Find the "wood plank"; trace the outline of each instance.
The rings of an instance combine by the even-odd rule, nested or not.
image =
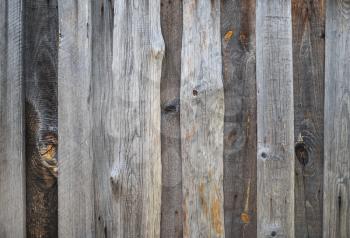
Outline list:
[[[323,183],[323,140],[324,92],[324,27],[325,15],[324,0],[315,0],[311,1],[305,0],[292,0],[292,7],[293,33],[294,103],[294,114],[295,120],[294,124],[295,130],[294,130],[296,158],[295,163],[296,176],[295,181],[295,233],[296,237],[322,237]]]
[[[350,60],[349,43],[350,31],[349,26],[350,20],[350,0],[330,1],[328,0],[326,7],[326,30],[325,87],[324,144],[325,155],[324,180],[324,202],[323,237],[333,238],[338,237],[342,238],[349,237],[350,231],[350,162],[349,158],[350,148],[350,133],[349,129],[350,123],[350,84],[349,80],[350,74]]]
[[[58,21],[57,1],[53,1],[39,0],[41,1],[26,0],[24,6],[24,27],[25,31],[24,40],[24,71],[25,93],[26,155],[26,197],[27,237],[43,237],[52,238],[57,237],[57,205],[58,207],[57,189],[57,95]]]
[[[59,137],[60,145],[58,149],[59,158],[58,199],[58,229],[59,237],[71,238],[79,237],[90,238],[94,237],[94,215],[93,192],[93,170],[92,143],[91,137],[92,129],[92,112],[90,102],[89,104],[91,81],[91,25],[90,2],[82,0],[62,0],[58,2],[60,38],[58,65],[58,117]]]
[[[226,237],[256,237],[256,121],[256,73],[255,68],[256,64],[255,55],[255,0],[223,0],[221,6],[221,32],[223,63],[223,71],[225,103],[224,148],[224,201],[225,223],[225,233]]]
[[[24,150],[23,105],[22,60],[22,0],[0,0],[0,195],[0,237],[7,238],[25,238],[25,175]]]
[[[161,237],[168,238],[180,238],[183,236],[182,193],[182,169],[180,123],[180,93],[181,71],[181,55],[182,33],[182,0],[173,1],[161,0],[161,22],[163,35],[165,43],[165,55],[162,68],[161,89],[161,139],[162,173],[162,197],[161,220]]]
[[[220,32],[220,0],[207,0],[201,1],[189,0],[183,2],[183,27],[181,75],[180,104],[182,164],[183,196],[183,210],[184,216],[183,237],[224,237],[223,188],[223,136],[224,114],[224,95],[222,79]]]
[[[257,162],[257,237],[294,237],[294,135],[293,82],[292,43],[291,0],[285,0],[271,1],[257,0],[256,22],[257,78],[257,145],[258,149]]]
[[[93,54],[92,69],[93,75],[92,92],[90,100],[93,107],[93,128],[92,133],[94,165],[94,170],[96,237],[160,237],[161,198],[161,148],[160,141],[161,137],[160,124],[161,120],[160,103],[160,84],[162,61],[164,50],[164,45],[160,25],[160,0],[148,1],[139,0],[131,1],[116,0],[114,4],[109,1],[102,1],[93,4]]]

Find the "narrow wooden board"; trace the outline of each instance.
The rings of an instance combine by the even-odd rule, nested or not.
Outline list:
[[[27,238],[33,237],[52,238],[57,237],[57,205],[58,207],[57,183],[57,99],[58,23],[58,16],[57,1],[35,0],[25,0],[24,9],[24,27],[25,31],[24,38],[24,67],[25,96],[26,154],[26,196]]]
[[[294,114],[295,120],[294,124],[295,150],[296,154],[295,163],[296,176],[295,181],[295,233],[296,237],[322,237],[323,183],[323,137],[324,95],[324,67],[325,9],[323,0],[292,0],[292,7],[293,33],[294,103]]]
[[[182,0],[177,0],[173,1],[161,0],[161,21],[162,31],[165,43],[165,55],[162,68],[161,89],[161,139],[162,173],[162,197],[161,220],[161,237],[166,238],[181,238],[183,233],[182,197],[182,165],[181,150],[180,127],[180,93],[181,71],[181,55],[182,33]]]
[[[222,68],[220,30],[220,0],[205,0],[201,1],[193,0],[183,1],[183,26],[181,74],[180,107],[181,135],[182,163],[183,201],[183,237],[225,237],[224,227],[223,198],[223,137],[224,115],[224,93],[222,79]]]
[[[324,183],[324,202],[323,237],[336,238],[344,238],[349,236],[350,232],[350,162],[349,158],[350,150],[350,83],[350,60],[349,44],[350,30],[350,1],[346,0],[333,1],[327,0],[326,11],[326,27],[325,72],[325,83],[324,148],[325,152]]]
[[[285,0],[269,1],[257,0],[256,23],[257,77],[257,145],[258,149],[257,160],[257,237],[294,237],[294,125],[293,92],[292,38],[291,1]]]
[[[25,226],[25,174],[24,151],[23,103],[22,62],[22,0],[0,0],[0,237],[7,238],[24,238],[26,229]]]
[[[255,0],[226,0],[221,2],[221,38],[222,44],[224,89],[225,97],[224,151],[224,201],[225,223],[225,233],[226,237],[256,237],[256,121],[256,73],[255,68],[256,64],[255,55]]]
[[[59,35],[58,80],[58,126],[60,147],[58,147],[59,163],[58,194],[58,229],[59,237],[69,238],[82,237],[90,238],[95,237],[94,231],[95,227],[94,223],[93,184],[93,159],[91,134],[92,132],[92,112],[90,102],[91,74],[91,25],[90,2],[83,0],[60,0],[58,3],[60,37]]]
[[[161,201],[161,138],[160,85],[162,62],[164,51],[164,44],[161,32],[160,19],[160,0],[147,1],[139,0],[132,1],[116,0],[114,4],[109,1],[102,1],[93,4],[93,27],[92,62],[93,82],[91,88],[91,97],[93,121],[92,139],[93,143],[95,202],[95,217],[97,236],[106,237],[147,237],[151,238],[160,236]]]

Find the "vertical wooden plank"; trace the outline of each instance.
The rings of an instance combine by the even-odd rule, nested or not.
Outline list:
[[[22,72],[22,0],[0,0],[0,195],[0,237],[7,238],[25,238],[25,174],[23,132],[23,95]]]
[[[90,94],[91,74],[91,49],[90,36],[91,38],[90,2],[82,0],[63,0],[58,1],[59,11],[59,21],[60,37],[58,73],[58,116],[59,138],[60,144],[58,151],[60,160],[59,165],[58,192],[58,229],[59,237],[75,238],[76,237],[94,237],[94,224],[93,185],[92,166],[93,164],[91,132],[92,134],[92,113],[89,99]]]
[[[202,1],[188,0],[183,2],[183,27],[181,75],[180,106],[182,163],[183,193],[183,208],[184,218],[183,237],[224,237],[223,190],[223,135],[224,113],[224,96],[222,78],[220,32],[220,0],[206,0]]]
[[[296,237],[322,237],[323,183],[323,135],[324,95],[324,20],[324,0],[292,0],[293,32],[294,103],[294,114],[295,120],[294,124],[295,150],[296,154],[295,165],[296,174],[295,181],[295,233]]]
[[[344,238],[349,236],[350,232],[350,162],[349,158],[350,150],[350,83],[349,79],[350,75],[350,58],[349,45],[350,30],[349,26],[350,20],[350,2],[347,0],[332,1],[328,0],[326,8],[326,37],[325,80],[325,105],[324,148],[325,152],[324,185],[324,204],[323,237],[338,238]]]
[[[161,130],[162,176],[162,198],[161,221],[161,237],[168,238],[181,238],[183,235],[182,218],[183,220],[182,209],[182,167],[180,129],[180,93],[181,71],[181,55],[182,33],[182,1],[178,0],[175,1],[161,0],[161,22],[163,35],[165,43],[165,55],[162,68],[161,89]]]
[[[90,100],[93,106],[93,128],[92,132],[94,167],[96,237],[160,237],[161,196],[161,167],[160,122],[161,118],[160,105],[160,84],[162,61],[164,50],[164,45],[160,25],[160,0],[148,1],[139,0],[131,1],[117,0],[111,5],[110,1],[102,1],[93,4],[93,45],[92,69],[93,75],[92,92]]]
[[[226,237],[256,237],[256,121],[256,77],[255,68],[256,64],[255,55],[255,0],[223,0],[221,6],[221,37],[222,45],[225,106],[224,143],[224,201],[225,223],[225,233]]]
[[[182,17],[182,1],[171,1],[161,0],[161,18],[162,30],[164,37],[166,50],[162,68],[161,91],[161,101],[162,115],[161,130],[162,134],[161,138],[162,152],[162,188],[161,237],[182,237],[182,170],[181,151],[180,128],[180,92],[181,70]]]
[[[287,0],[267,1],[257,0],[256,22],[257,78],[257,145],[258,149],[257,162],[257,237],[294,237],[294,130],[293,89],[292,46],[291,1]]]
[[[52,238],[57,237],[57,207],[58,203],[57,199],[57,80],[58,36],[58,20],[57,1],[53,0],[49,1],[45,0],[36,1],[30,0],[25,0],[24,7],[24,71],[25,93],[26,145],[26,171],[27,237],[43,237]]]

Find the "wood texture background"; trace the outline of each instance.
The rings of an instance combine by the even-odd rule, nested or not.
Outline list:
[[[276,0],[272,1],[254,0],[136,0],[132,1],[114,0],[85,1],[81,0],[0,0],[0,238],[44,237],[105,237],[240,237],[244,238],[265,237],[348,237],[350,232],[349,197],[349,82],[349,52],[350,0]]]

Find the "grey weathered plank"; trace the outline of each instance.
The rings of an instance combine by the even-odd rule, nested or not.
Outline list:
[[[287,0],[267,1],[257,0],[256,22],[257,80],[257,145],[258,149],[257,160],[257,237],[294,237],[294,133],[293,86],[292,47],[291,1]]]
[[[220,0],[206,0],[200,1],[192,0],[183,1],[183,33],[182,48],[180,104],[181,138],[183,193],[183,210],[184,216],[183,237],[224,237],[223,188],[223,136],[224,114],[224,97],[222,75],[220,33]]]
[[[25,29],[23,54],[24,60],[25,103],[26,147],[26,169],[26,197],[27,237],[45,237],[52,238],[57,237],[57,156],[57,74],[58,40],[58,20],[57,1],[53,0],[49,1],[45,0],[25,0],[24,9],[24,29]]]
[[[324,0],[315,0],[311,1],[305,0],[292,0],[293,32],[294,100],[294,108],[295,126],[294,135],[296,144],[295,149],[296,153],[295,166],[296,173],[295,184],[295,233],[296,237],[322,237],[323,183],[323,131],[324,99],[324,13]]]
[[[161,89],[161,147],[162,165],[162,198],[161,221],[161,237],[168,238],[178,238],[182,237],[183,231],[182,221],[183,217],[182,212],[182,167],[181,150],[180,127],[180,93],[181,71],[181,55],[182,33],[182,0],[177,0],[173,1],[161,0],[161,22],[163,35],[165,43],[165,55],[162,68]]]
[[[22,66],[22,0],[0,0],[0,237],[7,238],[25,238],[25,174],[24,151],[24,143],[23,138],[24,134],[23,121],[23,99]]]
[[[58,153],[60,158],[59,165],[58,192],[58,229],[59,237],[75,238],[76,237],[94,237],[94,232],[93,180],[92,171],[93,165],[91,132],[92,134],[92,113],[91,106],[89,102],[91,78],[91,43],[90,2],[82,0],[62,0],[58,1],[60,37],[58,63],[58,123],[59,139],[60,145],[58,149]]]
[[[342,238],[349,237],[350,231],[350,162],[349,158],[350,150],[350,133],[349,129],[350,123],[350,83],[349,79],[350,75],[350,57],[349,46],[350,30],[349,26],[350,22],[350,1],[346,0],[332,1],[328,0],[326,7],[326,20],[325,75],[325,112],[324,119],[325,123],[324,128],[324,158],[325,162],[324,173],[323,233],[323,237],[333,238],[338,237]]]
[[[225,100],[224,148],[224,201],[225,223],[225,233],[226,237],[256,237],[256,96],[255,51],[255,0],[223,0],[221,6],[221,32],[223,63],[223,72]]]
[[[94,165],[94,170],[96,237],[160,237],[161,199],[161,148],[160,141],[161,137],[160,124],[161,120],[160,103],[160,84],[162,61],[164,50],[164,45],[160,25],[160,0],[146,1],[140,0],[132,1],[116,0],[113,5],[108,1],[101,1],[93,4],[93,41],[92,45],[93,53],[92,62],[93,82],[91,88],[92,93],[90,99],[93,106],[93,128],[92,133]]]

